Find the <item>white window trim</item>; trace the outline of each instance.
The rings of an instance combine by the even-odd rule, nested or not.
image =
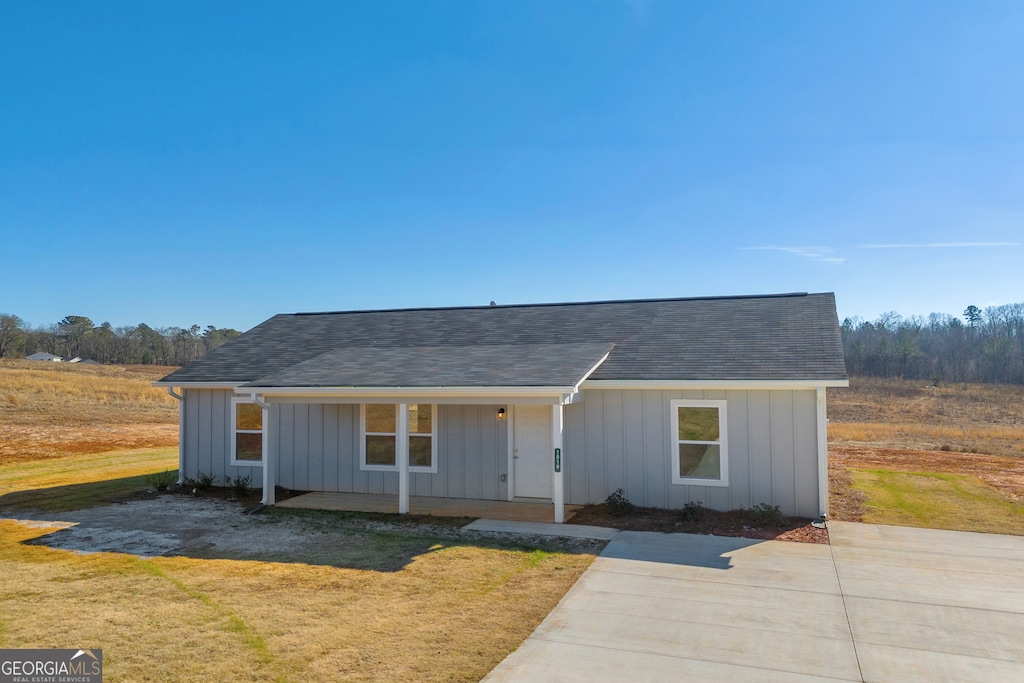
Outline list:
[[[237,429],[237,405],[242,404],[256,404],[249,397],[232,397],[230,423],[231,428],[230,451],[230,465],[234,466],[255,467],[262,467],[267,455],[266,424],[268,417],[266,410],[262,410],[261,422],[262,430],[243,430]],[[238,460],[237,455],[237,440],[236,436],[238,433],[261,434],[261,442],[262,448],[260,460]]]
[[[723,400],[699,399],[670,399],[670,427],[669,442],[673,484],[684,485],[728,487],[728,456],[727,401]],[[718,444],[720,449],[720,459],[721,477],[717,479],[683,477],[679,475],[679,443]],[[717,442],[705,441],[681,441],[678,437],[678,410],[682,407],[717,408],[719,419],[719,438]]]
[[[366,471],[376,471],[397,472],[399,468],[395,465],[386,465],[366,464],[366,439],[367,435],[396,436],[396,450],[399,439],[417,438],[417,434],[409,434],[407,425],[404,435],[398,432],[401,428],[398,418],[398,409],[400,404],[394,404],[396,415],[396,432],[392,433],[376,432],[367,433],[366,428],[366,403],[360,403],[360,439],[359,443],[360,457],[360,469]],[[431,436],[431,467],[426,467],[409,465],[408,471],[414,473],[438,473],[438,441],[437,437],[438,427],[437,404],[431,404],[431,434],[421,434],[422,437]]]

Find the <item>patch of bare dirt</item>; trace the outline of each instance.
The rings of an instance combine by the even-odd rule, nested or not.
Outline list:
[[[865,504],[866,494],[852,487],[852,479],[846,466],[831,460],[829,468],[829,518],[834,520],[860,522],[867,510]]]
[[[585,505],[566,522],[572,524],[600,526],[633,531],[648,531],[668,533],[684,533],[812,543],[828,543],[828,530],[814,527],[808,519],[790,518],[787,524],[779,526],[771,526],[760,523],[757,512],[749,510],[740,510],[724,512],[702,509],[697,519],[685,519],[683,511],[654,508],[634,507],[629,513],[615,514],[607,504]]]
[[[0,424],[0,465],[73,455],[101,453],[110,451],[175,446],[178,442],[178,424],[107,424],[90,426],[59,424],[43,425]]]
[[[41,522],[21,519],[23,524],[52,526],[56,531],[36,539],[33,544],[85,553],[110,552],[149,556],[278,558],[290,554],[307,559],[323,555],[323,550],[362,543],[366,535],[350,531],[396,531],[475,542],[493,540],[508,542],[507,534],[463,530],[464,520],[454,526],[441,518],[418,516],[402,520],[395,515],[348,515],[317,511],[293,511],[289,514],[246,514],[260,498],[255,491],[238,498],[225,491],[209,490],[198,496],[148,493],[129,496],[119,503],[82,510],[44,514],[45,518],[61,520]],[[521,536],[515,541],[557,551],[598,553],[606,542],[589,539],[564,539],[541,536]]]
[[[1018,502],[1024,502],[1024,459],[984,454],[916,450],[896,448],[852,445],[829,445],[830,469],[837,472],[838,479],[830,477],[833,514],[837,519],[835,502],[850,491],[848,474],[844,485],[841,471],[849,468],[864,469],[882,469],[913,472],[918,471],[947,473],[974,476]]]

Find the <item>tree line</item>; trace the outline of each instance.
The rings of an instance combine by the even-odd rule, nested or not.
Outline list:
[[[90,359],[106,364],[146,364],[179,366],[189,363],[241,334],[235,329],[193,325],[187,328],[174,327],[154,328],[144,323],[132,326],[113,327],[108,321],[97,325],[86,316],[69,315],[56,324],[32,327],[16,315],[0,313],[0,357],[21,358],[39,352],[45,352],[68,358]]]
[[[941,313],[905,318],[895,312],[885,313],[873,322],[850,316],[842,321],[841,330],[846,365],[849,375],[912,379],[938,382],[977,382],[1024,384],[1024,302],[984,308],[968,306],[961,317]],[[21,358],[41,350],[68,358],[92,359],[102,363],[184,365],[240,335],[238,330],[208,326],[153,328],[145,324],[115,328],[106,322],[96,326],[88,317],[71,315],[54,325],[31,327],[14,314],[0,314],[0,357]]]
[[[934,382],[977,382],[1011,384],[1024,384],[1024,302],[982,308],[973,305],[968,306],[960,317],[947,314],[933,313],[926,317],[914,316],[905,318],[894,312],[885,313],[872,323],[857,317],[847,318],[840,324],[847,370],[851,376],[872,376],[924,380]]]

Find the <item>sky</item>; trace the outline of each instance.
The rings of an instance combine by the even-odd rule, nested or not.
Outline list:
[[[1024,300],[1024,3],[983,1],[728,2],[562,0],[357,2],[0,2],[0,310],[41,326],[74,314],[115,325],[249,327],[284,312],[835,291],[839,317],[949,313]]]

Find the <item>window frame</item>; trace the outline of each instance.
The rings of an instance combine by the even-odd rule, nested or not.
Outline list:
[[[716,399],[671,399],[669,403],[670,407],[670,436],[669,440],[672,483],[677,485],[728,487],[729,483],[728,456],[727,401]],[[679,444],[703,444],[719,446],[719,458],[720,476],[714,479],[708,478],[684,477],[679,474]],[[693,440],[679,439],[679,408],[714,408],[718,409],[719,437],[717,441]]]
[[[231,409],[230,422],[231,428],[230,451],[230,466],[263,467],[267,453],[266,430],[267,412],[250,398],[243,396],[236,396],[231,398]],[[246,434],[261,434],[261,455],[259,460],[243,460],[237,458],[237,437],[239,433]],[[238,408],[240,404],[256,405],[260,409],[261,417],[261,430],[246,430],[237,428]]]
[[[422,405],[418,403],[409,402],[404,404],[374,403],[360,403],[360,434],[359,449],[360,453],[359,462],[360,470],[369,471],[398,472],[397,455],[396,451],[396,465],[367,464],[366,459],[367,454],[366,443],[366,437],[375,435],[382,436],[395,436],[396,449],[401,437],[408,443],[411,438],[418,438],[431,437],[431,466],[427,467],[408,464],[409,473],[438,473],[438,419],[437,404],[422,404],[431,406],[431,430],[430,434],[409,432],[407,419],[405,433],[400,435],[401,425],[398,410],[401,405],[405,405],[407,410],[410,405]],[[366,428],[367,414],[367,405],[393,405],[395,410],[395,433],[367,432]]]

